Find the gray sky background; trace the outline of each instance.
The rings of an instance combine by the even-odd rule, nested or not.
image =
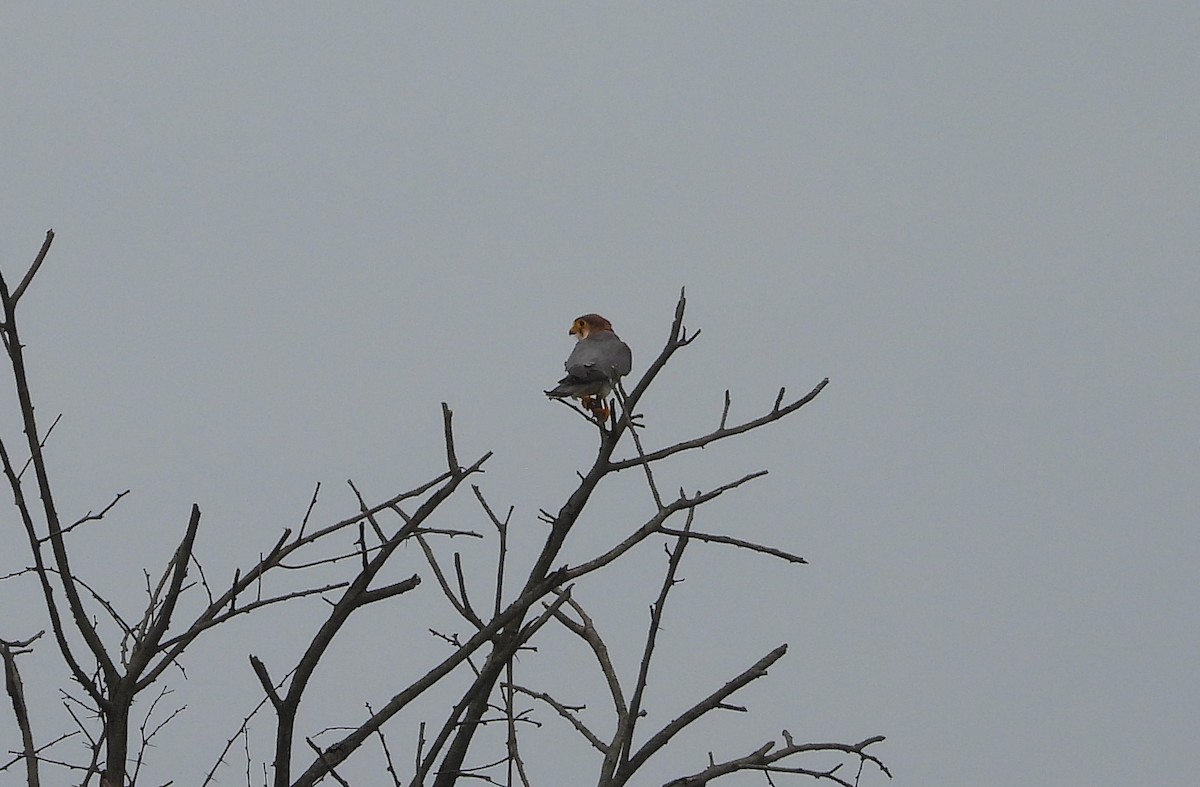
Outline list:
[[[495,450],[481,484],[495,507],[515,506],[516,547],[536,548],[538,508],[556,509],[594,450],[595,434],[540,392],[559,376],[574,316],[599,310],[634,349],[636,377],[662,346],[681,285],[700,339],[677,358],[643,405],[653,446],[713,429],[728,386],[738,419],[769,409],[780,384],[799,395],[828,375],[832,384],[804,411],[762,432],[663,467],[664,488],[704,489],[765,467],[770,475],[704,509],[696,525],[799,551],[813,563],[802,568],[696,544],[669,612],[649,709],[659,725],[785,640],[790,655],[740,699],[753,713],[713,720],[653,762],[646,784],[748,751],[786,727],[800,739],[853,741],[879,733],[897,785],[1193,784],[1200,727],[1200,626],[1197,622],[1200,273],[1200,6],[1187,3],[991,4],[380,4],[9,4],[0,15],[0,261],[11,285],[26,269],[49,226],[59,233],[49,260],[21,307],[41,424],[65,413],[48,446],[64,515],[73,518],[132,488],[112,518],[75,538],[83,574],[133,609],[144,566],[162,565],[196,501],[205,513],[199,550],[211,575],[227,577],[299,521],[317,480],[325,484],[317,516],[330,521],[356,509],[346,478],[378,500],[439,472],[442,400],[454,408],[462,459]],[[323,610],[299,603],[267,626],[243,625],[204,642],[172,698],[189,707],[153,752],[151,776],[194,785],[258,695],[245,653],[258,652],[279,675]],[[306,705],[307,732],[353,721],[445,651],[423,628],[437,592],[432,584],[353,626]],[[656,544],[579,589],[631,671],[664,560]],[[605,730],[601,687],[583,650],[554,632],[521,666],[525,678],[591,704],[590,718]],[[645,485],[632,475],[609,486],[566,547],[575,560],[618,540],[649,514]],[[527,744],[537,784],[587,784],[597,758],[548,717]],[[55,690],[61,664],[47,641],[25,662],[43,736],[65,725]],[[0,584],[2,637],[26,636],[41,625],[31,582]],[[0,574],[27,562],[12,513],[1,516]],[[389,727],[394,748],[410,751],[418,716]],[[445,523],[486,527],[465,497]],[[383,784],[376,760],[363,756],[354,784]],[[484,590],[487,549],[463,546]],[[20,435],[7,394],[2,426],[10,440]],[[2,714],[0,749],[17,745],[10,717]],[[419,555],[407,554],[397,576],[420,569]],[[235,764],[222,783],[245,783]]]

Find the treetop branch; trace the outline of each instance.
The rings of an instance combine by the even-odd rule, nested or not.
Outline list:
[[[608,470],[616,472],[647,463],[658,461],[674,454],[703,447],[711,443],[758,428],[787,416],[812,401],[829,384],[829,379],[825,378],[811,391],[803,397],[781,408],[777,405],[768,413],[760,417],[732,427],[720,427],[712,432],[690,440],[686,440],[667,447],[628,459],[609,463]]]
[[[28,287],[44,261],[55,236],[53,229],[48,229],[46,233],[45,240],[32,265],[12,295],[12,301],[15,306]]]
[[[652,723],[649,677],[673,628],[664,624],[668,596],[684,581],[681,560],[692,542],[732,546],[803,565],[804,557],[774,546],[693,528],[699,507],[767,473],[763,469],[708,488],[665,482],[660,460],[774,423],[811,402],[828,384],[827,378],[794,402],[781,387],[768,411],[738,423],[726,388],[715,430],[663,447],[646,450],[640,401],[674,358],[702,334],[685,326],[687,292],[681,287],[665,341],[629,392],[617,381],[614,404],[591,420],[598,428],[599,446],[576,472],[564,497],[534,513],[548,529],[491,506],[479,485],[471,486],[488,522],[475,531],[448,515],[446,503],[493,456],[489,451],[467,467],[459,463],[450,405],[441,402],[442,445],[425,481],[374,505],[349,481],[357,506],[350,516],[324,525],[314,520],[321,484],[313,489],[301,519],[215,575],[230,578],[210,587],[198,554],[200,506],[176,525],[175,550],[156,567],[104,566],[83,550],[85,536],[115,538],[109,525],[84,533],[84,523],[111,518],[127,490],[67,525],[60,517],[46,444],[52,430],[39,429],[16,308],[49,255],[53,230],[13,291],[0,270],[0,332],[17,395],[7,422],[24,434],[0,441],[0,462],[29,550],[19,574],[34,574],[41,591],[38,605],[61,655],[62,703],[78,728],[39,747],[16,666],[36,638],[0,644],[0,654],[22,741],[0,768],[6,778],[24,764],[27,787],[39,787],[39,766],[60,765],[108,787],[163,780],[148,773],[164,726],[191,724],[183,707],[171,711],[165,679],[150,700],[144,693],[173,667],[187,680],[184,657],[197,639],[218,625],[290,600],[313,597],[311,627],[295,640],[297,618],[277,643],[293,649],[265,660],[246,652],[262,692],[253,711],[232,713],[230,725],[242,724],[226,741],[204,784],[244,749],[247,780],[291,787],[362,780],[347,760],[378,742],[391,784],[400,787],[399,762],[411,787],[449,787],[467,780],[530,787],[525,762],[544,718],[569,725],[601,758],[597,787],[622,787],[679,734],[710,712],[747,712],[732,695],[768,672],[787,650],[781,644],[723,685],[702,687],[677,716]],[[381,672],[382,702],[371,699],[346,727],[300,707],[309,685],[337,673],[335,645],[357,635],[347,623],[359,611],[382,602],[405,613],[386,619],[419,632],[428,628],[449,644],[431,663],[401,650]],[[597,592],[591,609],[572,596],[579,578],[584,589],[622,581],[616,571],[601,571],[653,537],[668,558],[625,686],[596,620],[610,620],[628,594]],[[850,764],[884,766],[869,750],[882,736],[852,743],[797,743],[785,729],[782,746],[771,740],[723,763],[709,755],[706,766],[670,784],[694,787],[738,770],[801,775],[851,787]],[[596,547],[584,538],[563,547],[607,478],[640,466],[648,489],[623,498],[640,509],[620,523],[612,542]],[[564,639],[570,653],[598,666],[603,683],[579,681],[565,691],[589,690],[572,705],[562,688],[539,685],[544,660],[559,658]],[[113,579],[134,578],[146,596],[126,620],[105,590]],[[411,719],[417,729],[411,766],[392,754],[397,735],[384,724],[407,723],[418,707],[437,716]],[[61,763],[45,749],[77,734],[85,745]],[[545,636],[542,628],[556,620],[574,637]],[[412,593],[431,573],[441,594]],[[462,635],[443,626],[458,617],[470,624]],[[461,536],[446,554],[434,536]],[[628,432],[631,458],[613,459]],[[475,572],[481,547],[495,563]],[[273,736],[272,757],[255,750]],[[816,769],[803,759],[824,752]],[[15,582],[0,585],[8,593],[25,585]],[[612,624],[628,628],[629,614]],[[108,569],[101,582],[89,574]]]

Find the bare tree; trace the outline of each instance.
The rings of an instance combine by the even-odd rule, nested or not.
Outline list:
[[[38,745],[16,658],[29,652],[43,632],[0,644],[20,744],[0,772],[24,767],[27,785],[40,785],[43,766],[70,770],[81,785],[120,787],[137,784],[148,746],[176,713],[156,710],[170,692],[167,673],[198,640],[239,615],[267,616],[282,603],[319,596],[329,604],[324,619],[290,664],[271,667],[255,654],[247,654],[264,696],[219,754],[204,784],[214,783],[217,768],[245,736],[251,718],[268,709],[274,713],[274,749],[261,780],[279,787],[314,785],[326,779],[348,784],[337,768],[371,742],[377,742],[392,784],[449,786],[464,778],[505,785],[531,785],[517,730],[536,713],[561,720],[596,752],[594,779],[602,787],[630,784],[646,762],[697,720],[716,711],[745,712],[730,700],[740,689],[766,675],[788,650],[782,643],[685,708],[671,722],[645,730],[648,677],[687,546],[696,541],[755,551],[765,557],[803,565],[805,559],[786,550],[694,527],[698,508],[766,473],[751,473],[703,491],[664,494],[656,481],[655,468],[670,458],[775,423],[810,403],[829,383],[824,379],[802,397],[788,401],[782,388],[769,410],[747,421],[731,424],[729,391],[715,429],[678,443],[647,449],[641,441],[639,401],[675,355],[698,337],[684,328],[686,300],[681,292],[666,343],[630,392],[618,386],[611,418],[567,405],[594,425],[599,445],[593,462],[557,512],[539,512],[548,529],[537,558],[511,591],[508,534],[513,508],[500,517],[478,486],[469,484],[494,548],[495,569],[484,607],[473,600],[459,551],[448,560],[439,543],[462,536],[481,541],[482,533],[438,525],[434,515],[490,458],[489,452],[464,465],[457,456],[451,410],[443,403],[444,470],[383,501],[369,504],[351,483],[358,511],[324,526],[309,525],[321,486],[315,490],[301,525],[283,529],[277,540],[225,582],[210,582],[194,549],[202,515],[193,505],[174,553],[154,579],[147,573],[145,605],[131,618],[94,589],[71,561],[70,534],[111,514],[125,493],[71,523],[60,518],[44,451],[47,436],[37,422],[17,316],[19,302],[46,258],[54,236],[51,230],[33,263],[14,290],[0,273],[3,339],[9,360],[25,439],[15,442],[0,434],[0,459],[28,545],[29,569],[41,590],[47,626],[78,696],[62,691],[77,728]],[[297,730],[297,714],[315,670],[353,613],[380,602],[396,603],[430,576],[470,636],[435,634],[447,642],[447,654],[435,667],[403,679],[336,741],[326,746]],[[666,569],[652,609],[636,674],[621,675],[593,618],[572,592],[577,585],[651,540],[668,546]],[[740,771],[793,775],[857,786],[866,763],[888,774],[882,762],[867,750],[884,739],[880,735],[852,743],[798,743],[784,730],[781,745],[772,739],[730,760],[704,762],[669,785],[701,785]],[[514,659],[546,626],[560,626],[585,647],[607,689],[613,723],[597,730],[575,708],[540,687],[516,681]],[[624,470],[642,474],[654,506],[612,546],[579,562],[563,562],[562,547],[601,483]],[[436,686],[458,686],[458,699],[444,718],[423,720],[409,775],[394,759],[384,726]],[[397,581],[380,582],[385,568],[403,544],[416,544],[429,569]],[[302,575],[318,567],[340,571],[335,581],[310,580],[278,593],[263,592],[263,578],[285,572]],[[86,762],[57,756],[55,747],[66,739],[87,741]],[[502,756],[481,760],[479,742],[498,737]],[[813,767],[810,754],[838,757],[830,768]],[[134,700],[152,696],[140,720],[133,717]],[[493,723],[498,736],[480,736]]]

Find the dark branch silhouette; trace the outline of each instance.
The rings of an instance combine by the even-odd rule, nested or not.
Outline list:
[[[648,730],[649,674],[689,546],[739,549],[798,565],[807,561],[790,550],[695,527],[702,507],[766,474],[765,470],[746,473],[704,490],[663,494],[654,471],[670,458],[779,422],[810,403],[829,385],[826,378],[801,398],[786,402],[782,387],[769,411],[730,426],[732,398],[727,389],[715,430],[666,446],[643,446],[641,399],[673,360],[701,335],[685,328],[686,299],[682,290],[663,347],[630,390],[615,385],[612,401],[571,408],[595,427],[596,453],[556,512],[538,513],[548,527],[529,568],[515,577],[507,539],[515,508],[499,516],[478,485],[469,484],[484,523],[479,532],[457,522],[438,522],[443,507],[491,458],[490,451],[462,466],[456,446],[452,409],[442,403],[443,453],[430,476],[378,503],[369,503],[350,481],[356,513],[322,526],[316,519],[318,483],[297,528],[287,527],[235,570],[227,583],[210,580],[196,551],[202,509],[194,504],[180,527],[178,545],[159,571],[144,571],[146,604],[132,614],[105,598],[72,560],[72,543],[81,529],[118,518],[126,491],[64,526],[46,458],[48,431],[40,433],[18,320],[18,304],[46,260],[55,234],[51,231],[17,287],[10,291],[0,270],[1,329],[14,386],[23,439],[0,437],[0,462],[28,548],[28,574],[37,580],[48,629],[65,668],[63,706],[76,727],[39,746],[16,659],[31,652],[42,633],[23,640],[0,640],[7,689],[21,743],[0,773],[24,765],[26,785],[40,785],[43,767],[66,769],[83,785],[127,787],[150,777],[155,737],[187,715],[183,706],[174,707],[168,673],[196,642],[235,618],[251,615],[266,621],[280,605],[318,597],[326,602],[325,614],[285,665],[271,664],[255,653],[237,653],[230,668],[249,669],[263,692],[216,756],[203,784],[212,784],[241,744],[249,784],[254,757],[261,757],[262,779],[280,787],[312,786],[326,779],[347,785],[348,761],[374,741],[391,785],[448,787],[463,779],[507,786],[532,784],[522,735],[546,723],[565,724],[598,755],[594,779],[600,787],[633,784],[644,765],[696,721],[716,711],[746,712],[733,695],[774,668],[788,650],[783,643],[676,713],[669,723]],[[300,725],[302,701],[335,642],[345,638],[349,619],[368,605],[442,604],[469,629],[462,635],[427,628],[448,650],[437,664],[390,675],[357,723],[308,731]],[[667,566],[650,614],[637,671],[622,676],[581,596],[608,581],[606,568],[649,542],[667,547]],[[854,744],[797,742],[784,730],[784,746],[771,741],[741,756],[708,764],[669,785],[702,785],[741,770],[858,785],[866,763],[891,776],[869,748],[884,740],[877,735]],[[539,633],[550,624],[565,627],[602,679],[608,696],[588,699],[612,706],[611,728],[583,719],[584,704],[564,701],[522,674],[518,653],[538,647]],[[653,503],[608,546],[571,561],[562,555],[571,531],[610,476],[640,467]],[[435,688],[454,687],[456,698],[439,718],[421,719],[411,759],[393,756],[397,744],[384,727]],[[462,551],[448,551],[459,535],[470,549],[484,548],[496,567],[483,577],[468,572]],[[252,754],[250,723],[269,718],[274,740],[270,756]],[[394,558],[404,546],[421,561],[418,572],[395,579]],[[822,770],[805,762],[812,753],[840,756],[841,764]],[[83,749],[61,755],[55,747],[69,738],[87,742]],[[434,592],[413,603],[408,596],[432,576]],[[266,577],[292,577],[286,589],[267,592]],[[842,774],[846,763],[858,763],[855,777]]]

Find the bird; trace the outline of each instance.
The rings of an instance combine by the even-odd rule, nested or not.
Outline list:
[[[569,397],[580,399],[584,409],[590,411],[601,424],[608,418],[609,410],[604,401],[622,377],[630,372],[632,365],[632,354],[629,346],[614,333],[611,322],[599,314],[589,313],[576,318],[568,333],[576,337],[577,342],[565,363],[566,374],[554,389],[543,392],[550,398],[561,399]]]

